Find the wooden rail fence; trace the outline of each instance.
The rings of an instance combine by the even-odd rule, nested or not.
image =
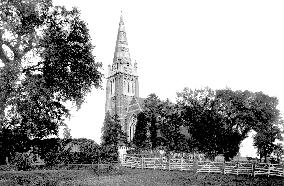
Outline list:
[[[189,171],[194,171],[197,173],[220,173],[225,174],[244,175],[248,175],[255,176],[260,175],[275,176],[284,177],[284,165],[282,164],[253,163],[249,162],[222,162],[200,161],[194,161],[187,159],[180,158],[168,159],[164,157],[162,158],[150,158],[130,156],[126,156],[121,164],[123,166],[131,168],[146,169],[172,170]]]

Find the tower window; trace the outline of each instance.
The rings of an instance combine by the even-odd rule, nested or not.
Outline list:
[[[115,79],[113,79],[113,94],[115,91]]]
[[[111,93],[112,95],[112,80],[110,83]]]
[[[129,83],[128,81],[128,94],[130,92],[130,88]]]

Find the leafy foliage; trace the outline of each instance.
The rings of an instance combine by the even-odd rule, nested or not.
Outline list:
[[[274,123],[279,121],[279,112],[276,108],[277,104],[277,99],[266,95],[261,92],[254,93],[247,91],[233,91],[229,89],[216,90],[215,94],[208,94],[209,90],[195,91],[186,89],[182,92],[177,94],[180,99],[179,103],[185,110],[183,111],[185,124],[190,127],[190,132],[194,139],[195,138],[198,143],[198,149],[206,153],[212,153],[216,155],[219,153],[224,154],[225,158],[227,159],[234,156],[238,152],[240,143],[247,135],[250,130],[254,130],[258,132],[257,136],[263,136],[262,133],[267,133],[267,127],[271,126]],[[275,126],[274,133],[270,133],[265,136],[264,139],[269,139],[274,135],[280,135],[279,127]],[[272,145],[276,138],[270,140]],[[264,144],[269,145],[268,140]],[[268,153],[272,153],[271,149]]]
[[[178,102],[181,106],[184,120],[184,125],[189,126],[189,131],[192,136],[197,142],[197,148],[206,154],[214,156],[218,154],[224,154],[226,159],[233,157],[238,152],[240,143],[247,135],[250,130],[254,130],[259,132],[256,136],[264,136],[260,134],[268,131],[267,127],[274,123],[279,121],[279,112],[276,108],[277,104],[277,99],[273,97],[270,97],[260,92],[254,93],[247,91],[233,91],[229,89],[216,90],[215,94],[214,92],[207,88],[203,90],[195,90],[195,91],[186,89],[182,92],[178,94]],[[275,126],[274,134],[270,133],[265,136],[264,139],[268,139],[275,135],[280,135],[279,127]],[[272,145],[276,138],[273,138],[271,142]],[[269,145],[268,140],[264,144]]]
[[[99,158],[100,150],[100,146],[92,140],[84,138],[64,139],[52,138],[42,140],[36,139],[32,141],[32,146],[34,147],[33,152],[34,154],[38,154],[40,158],[42,158],[47,166],[53,166],[57,164],[80,164],[84,163],[86,164],[97,163]]]
[[[279,128],[275,126],[272,127],[267,129],[267,130],[256,133],[256,134],[254,137],[254,146],[256,146],[261,159],[263,156],[265,159],[266,162],[267,160],[267,156],[269,155],[280,146],[276,145],[278,144],[274,144],[275,140],[278,139],[282,139]]]
[[[146,118],[146,116],[144,112],[140,112],[137,116],[137,122],[135,131],[134,135],[133,142],[137,149],[148,149],[150,145],[149,141],[148,130],[148,118]]]
[[[179,111],[177,105],[173,104],[167,100],[163,102],[163,107],[160,120],[161,120],[161,124],[159,126],[160,136],[163,140],[163,145],[162,145],[165,149],[167,151],[174,151],[179,152],[184,151],[188,151],[188,146],[186,137],[181,131],[181,119]]]
[[[148,124],[149,122],[149,128],[151,147],[153,149],[157,147],[157,131],[159,123],[159,120],[161,112],[162,102],[158,97],[156,94],[152,93],[144,100],[144,109],[143,111],[145,115],[145,122],[146,120]]]
[[[64,118],[69,117],[69,111],[64,105],[67,101],[76,104],[78,109],[83,102],[86,94],[91,91],[92,87],[100,88],[102,75],[99,71],[101,67],[101,63],[95,62],[92,52],[93,48],[86,24],[81,20],[79,11],[75,9],[68,11],[63,7],[53,6],[51,0],[35,0],[31,1],[17,0],[14,1],[4,0],[0,2],[0,59],[3,65],[0,70],[0,138],[2,146],[7,146],[7,137],[12,135],[16,140],[9,144],[13,150],[7,148],[4,153],[7,157],[12,156],[15,151],[18,151],[16,141],[20,141],[28,139],[41,138],[51,135],[57,135],[59,125],[64,125]]]
[[[32,140],[30,146],[34,147],[32,152],[35,154],[38,154],[40,158],[44,160],[45,164],[48,166],[57,164],[62,163],[61,158],[60,160],[60,155],[63,150],[65,145],[66,145],[66,141],[62,141],[61,139],[57,138],[39,139],[36,139],[38,138]]]
[[[64,139],[72,139],[71,133],[71,129],[66,125],[63,130],[63,135]]]
[[[101,147],[102,145],[101,155],[102,159],[109,162],[118,160],[118,146],[124,144],[126,144],[126,136],[124,132],[122,131],[121,127],[120,122],[117,115],[111,116],[109,112],[105,113],[105,118],[104,123],[102,129],[102,142]]]
[[[17,169],[19,170],[23,170],[25,171],[31,169],[33,161],[33,154],[29,152],[26,152],[22,153],[16,153],[16,154],[13,160],[13,164],[16,165]]]
[[[87,164],[96,163],[97,163],[99,159],[100,149],[99,145],[92,140],[90,139],[83,138],[79,138],[77,139],[73,139],[65,146],[64,150],[61,155],[64,163]]]
[[[198,151],[205,154],[209,158],[213,159],[217,154],[223,154],[227,161],[238,153],[241,141],[246,138],[249,131],[254,130],[257,132],[254,141],[260,155],[265,156],[271,154],[276,147],[275,142],[276,139],[281,139],[281,133],[280,128],[283,123],[280,119],[279,112],[276,107],[278,103],[277,98],[266,95],[261,92],[254,93],[249,91],[235,91],[228,89],[213,90],[207,87],[206,88],[197,90],[184,89],[182,92],[177,92],[177,103],[173,104],[168,100],[162,101],[154,94],[149,95],[145,101],[143,114],[145,115],[142,119],[138,119],[137,128],[140,122],[144,121],[143,126],[143,130],[137,129],[137,140],[140,147],[148,140],[145,136],[148,129],[150,132],[150,138],[153,150],[156,147],[162,147],[168,151],[183,152]]]
[[[277,144],[276,144],[275,148],[273,152],[273,153],[277,158],[277,162],[280,162],[282,155],[284,155],[284,151],[283,144],[279,143]]]

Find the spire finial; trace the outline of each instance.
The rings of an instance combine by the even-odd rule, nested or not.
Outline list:
[[[121,9],[120,22],[123,22],[123,14]]]

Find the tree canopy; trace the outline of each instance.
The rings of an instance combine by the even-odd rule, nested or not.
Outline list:
[[[146,149],[150,147],[150,142],[148,133],[149,129],[148,124],[148,119],[145,114],[144,112],[140,112],[137,116],[137,120],[136,127],[133,140],[133,143],[137,149],[142,149],[140,150]]]
[[[123,145],[126,144],[126,136],[121,127],[120,122],[117,115],[113,115],[113,116],[108,112],[106,112],[104,121],[102,129],[101,144],[102,149],[101,152],[101,158],[106,161],[117,161],[118,159],[118,149],[119,145]]]
[[[202,89],[193,90],[186,88],[182,91],[177,93],[177,104],[172,103],[168,100],[164,101],[160,100],[155,94],[151,94],[144,100],[144,118],[138,118],[137,125],[146,122],[149,124],[143,124],[145,129],[138,134],[135,133],[137,139],[141,145],[145,139],[141,137],[148,131],[155,135],[150,135],[151,144],[156,144],[151,146],[152,149],[161,146],[169,151],[184,152],[197,151],[205,154],[207,157],[212,158],[219,154],[223,154],[227,160],[233,157],[239,152],[240,144],[247,136],[249,131],[253,130],[257,132],[254,138],[254,145],[256,146],[261,157],[266,157],[279,147],[275,143],[275,139],[281,139],[281,127],[283,123],[280,117],[280,113],[277,107],[278,101],[276,97],[271,97],[261,92],[242,91],[238,90],[224,89],[213,90],[207,87]]]
[[[270,141],[272,144],[280,133],[279,126],[281,125],[280,118],[280,113],[277,107],[278,102],[277,98],[266,95],[261,92],[254,93],[249,91],[234,91],[230,89],[221,89],[214,91],[208,88],[201,90],[192,90],[186,89],[178,94],[178,102],[181,106],[183,115],[184,125],[189,126],[189,132],[196,140],[198,144],[198,149],[207,154],[210,155],[224,154],[225,158],[227,159],[236,155],[239,150],[239,146],[242,140],[246,138],[249,131],[254,130],[258,133],[253,140],[259,141],[259,134],[261,137],[264,132],[268,135],[264,139],[269,139],[273,137]],[[260,146],[257,146],[261,156],[268,156],[272,151],[262,151]],[[274,133],[267,134],[269,128],[274,128]]]
[[[65,103],[68,102],[73,103],[79,108],[84,101],[85,95],[90,92],[93,87],[97,88],[101,87],[102,75],[100,71],[101,63],[96,62],[92,52],[93,46],[92,46],[86,23],[80,19],[80,14],[77,9],[67,10],[63,7],[57,6],[53,6],[51,0],[33,0],[29,1],[19,0],[1,0],[0,5],[0,60],[3,64],[0,68],[0,140],[3,146],[8,143],[7,136],[10,132],[14,138],[25,139],[42,138],[51,135],[57,135],[58,131],[58,126],[64,125],[64,119],[70,115]]]

